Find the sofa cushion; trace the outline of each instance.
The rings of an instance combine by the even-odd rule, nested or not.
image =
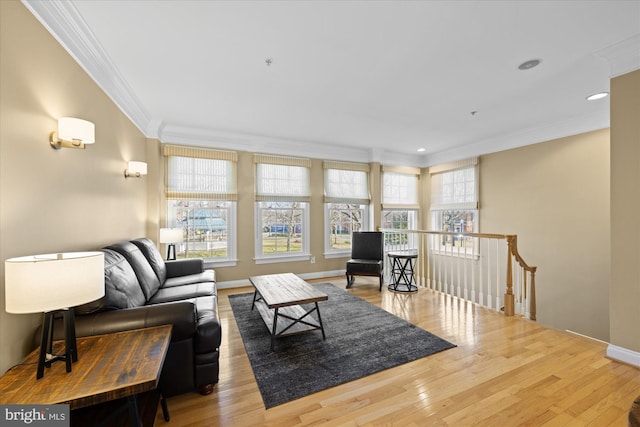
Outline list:
[[[148,261],[159,280],[161,285],[166,281],[167,273],[165,263],[159,251],[153,242],[147,238],[140,238],[130,241],[139,248]]]
[[[148,304],[155,304],[182,300],[206,296],[213,296],[216,294],[214,282],[202,282],[200,283],[190,284],[179,286],[168,287],[160,288],[152,298],[148,300]]]
[[[346,264],[346,274],[378,274],[382,271],[383,265],[383,261],[379,261],[368,259],[349,259]]]
[[[122,255],[112,250],[104,249],[104,259],[105,265],[104,269],[105,285],[105,295],[103,307],[109,309],[122,309],[143,306],[146,300],[133,269]]]
[[[172,260],[165,263],[167,274],[167,278],[176,277],[200,273],[204,271],[204,263],[203,259],[199,258],[183,258],[185,259]]]
[[[147,301],[157,292],[161,285],[159,279],[144,255],[138,247],[132,243],[127,241],[108,246],[106,249],[110,249],[122,254],[133,269]]]

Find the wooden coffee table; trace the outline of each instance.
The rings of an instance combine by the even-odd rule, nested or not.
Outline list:
[[[290,273],[256,276],[250,277],[250,281],[255,289],[252,305],[252,310],[256,306],[271,335],[271,348],[273,352],[275,338],[317,330],[321,330],[323,339],[326,338],[318,304],[318,302],[328,300],[328,296],[315,288],[294,274]],[[306,309],[302,304],[313,304],[312,308]],[[317,319],[310,315],[316,313]]]
[[[33,350],[22,363],[11,368],[0,378],[0,404],[69,404],[72,410],[127,397],[131,425],[142,425],[138,410],[137,395],[156,389],[170,340],[172,328],[171,324],[149,328],[85,337],[77,339],[78,361],[73,364],[72,372],[66,372],[64,363],[55,363],[44,371],[44,378],[36,379],[36,366],[40,349]],[[168,416],[163,402],[163,410],[166,420]]]

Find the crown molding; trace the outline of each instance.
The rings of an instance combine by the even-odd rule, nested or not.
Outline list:
[[[166,142],[235,150],[359,162],[378,162],[385,165],[400,165],[416,167],[425,167],[537,143],[608,127],[610,121],[594,114],[582,117],[576,117],[557,123],[548,123],[542,126],[492,138],[430,154],[405,154],[378,148],[361,148],[304,140],[294,140],[268,136],[194,128],[166,124],[160,119],[152,119],[124,78],[71,2],[58,0],[20,0],[28,9],[146,137]],[[593,53],[610,64],[610,77],[615,77],[640,68],[640,33]]]
[[[163,143],[183,144],[197,146],[258,153],[263,153],[345,161],[362,162],[379,162],[383,164],[421,167],[421,156],[404,155],[400,153],[370,148],[358,148],[341,145],[302,140],[296,140],[235,132],[222,131],[167,124],[163,124],[158,132],[158,139]]]
[[[605,48],[595,52],[595,55],[604,59],[610,65],[610,78],[616,77],[640,69],[640,32],[628,38],[613,44]]]
[[[608,115],[604,120],[601,114],[592,113],[553,123],[547,123],[537,127],[502,135],[465,145],[427,155],[423,167],[427,167],[445,163],[507,150],[535,144],[607,128],[610,126]]]
[[[77,10],[70,1],[50,0],[45,1],[37,0],[21,0],[27,8],[41,23],[85,71],[146,137],[150,121],[150,117],[128,84],[95,37]]]

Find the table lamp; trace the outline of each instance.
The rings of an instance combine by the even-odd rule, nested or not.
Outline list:
[[[168,244],[167,249],[167,260],[175,260],[176,258],[175,243],[180,243],[184,241],[184,234],[182,228],[161,228],[159,242],[162,243]]]
[[[44,367],[50,367],[52,363],[58,360],[65,360],[67,373],[72,371],[72,363],[78,360],[75,329],[74,307],[103,297],[105,292],[104,283],[104,254],[100,252],[76,252],[72,253],[47,254],[21,257],[5,260],[5,304],[7,312],[19,314],[44,312],[39,359],[37,369],[37,380],[44,376]],[[62,312],[64,328],[65,354],[54,355],[52,349],[54,322],[54,316]]]

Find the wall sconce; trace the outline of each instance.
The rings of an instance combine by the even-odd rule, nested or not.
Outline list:
[[[50,133],[50,145],[55,149],[60,149],[61,147],[74,148],[85,148],[85,144],[93,144],[95,141],[95,127],[93,123],[85,120],[68,117],[62,117],[58,119],[58,126],[57,130]]]
[[[128,164],[127,169],[124,170],[124,174],[125,178],[134,177],[138,178],[143,175],[147,175],[147,163],[145,162],[133,161],[129,161]]]

